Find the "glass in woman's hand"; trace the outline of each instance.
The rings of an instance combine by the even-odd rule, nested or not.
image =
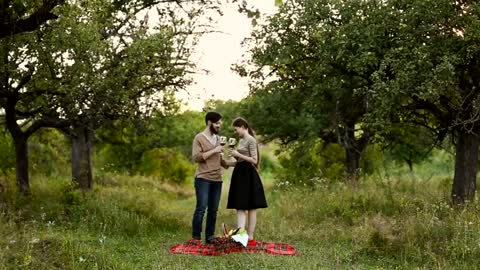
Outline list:
[[[228,142],[228,146],[233,149],[235,147],[236,143],[236,139],[234,138],[229,138]]]

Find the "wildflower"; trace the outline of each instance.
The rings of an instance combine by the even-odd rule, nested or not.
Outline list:
[[[29,243],[33,244],[41,242],[40,241],[40,239],[38,238],[33,238]]]
[[[102,234],[100,238],[99,237],[99,242],[102,244],[104,244],[106,239],[106,236]]]

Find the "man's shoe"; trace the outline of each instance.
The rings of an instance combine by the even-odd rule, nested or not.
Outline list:
[[[188,243],[190,244],[197,245],[201,245],[201,240],[200,240],[196,238],[193,238],[189,240]]]
[[[207,244],[213,244],[215,240],[215,237],[210,237],[206,239],[205,242]]]

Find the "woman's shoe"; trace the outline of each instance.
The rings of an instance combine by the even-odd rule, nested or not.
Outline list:
[[[247,246],[252,247],[256,246],[256,240],[252,239],[250,241],[249,239]]]

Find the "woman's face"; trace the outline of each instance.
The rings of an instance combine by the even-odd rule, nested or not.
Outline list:
[[[244,134],[246,129],[242,126],[243,127],[236,127],[234,126],[235,133],[240,136],[242,137]]]

